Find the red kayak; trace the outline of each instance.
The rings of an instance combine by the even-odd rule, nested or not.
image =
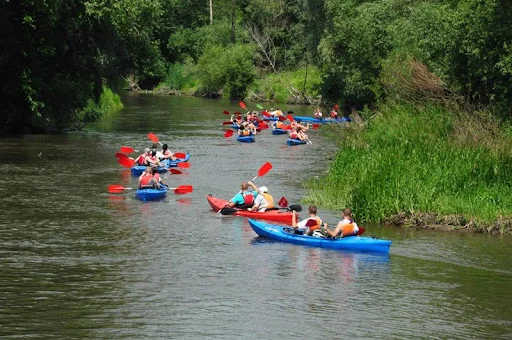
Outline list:
[[[245,210],[237,209],[233,209],[236,211],[231,215],[246,217],[256,219],[261,219],[280,222],[292,225],[292,212],[284,210],[273,210],[262,212],[253,212]],[[207,199],[213,210],[217,212],[226,206],[229,201],[218,198],[208,195]]]

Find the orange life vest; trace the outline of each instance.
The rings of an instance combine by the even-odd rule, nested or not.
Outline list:
[[[266,193],[262,193],[261,195],[265,198],[268,203],[268,206],[265,208],[268,209],[274,208],[274,203],[273,198],[270,194]]]

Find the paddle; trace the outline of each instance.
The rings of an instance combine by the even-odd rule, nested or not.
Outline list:
[[[190,168],[190,163],[186,162],[179,162],[178,164],[177,162],[177,167],[186,169],[189,168]]]
[[[313,124],[312,126],[313,130],[317,130],[320,126],[320,124]]]
[[[241,101],[238,103],[240,107],[247,111],[248,111],[246,106],[245,103],[244,103]]]
[[[278,203],[278,204],[282,209],[286,209],[291,211],[293,210],[299,212],[303,211],[301,205],[292,205],[288,206],[288,202],[286,198],[285,197],[281,197],[281,198]]]
[[[224,137],[227,138],[232,137],[234,133],[234,131],[232,130],[227,130],[226,132],[225,130]]]
[[[126,146],[121,146],[120,148],[120,152],[123,153],[127,154],[135,152],[138,152],[138,150],[134,150],[132,147]]]
[[[186,158],[186,154],[185,153],[177,152],[178,153],[174,153],[174,156],[178,158],[182,158],[180,159]]]
[[[116,151],[115,156],[116,158],[120,159],[129,158],[128,156],[123,153],[117,152]]]
[[[170,171],[168,172],[171,172],[173,174],[182,174],[182,171],[181,171],[177,169],[172,168],[168,170]]]
[[[288,114],[287,117],[289,121],[290,119],[290,122],[296,121],[295,120],[291,114]]]
[[[259,105],[261,104],[256,104],[256,107],[261,110],[265,109],[262,107],[264,106]]]
[[[159,139],[156,135],[151,132],[150,131],[147,135],[148,138],[154,143],[160,143],[158,144],[163,145],[159,140]]]
[[[270,162],[266,162],[258,171],[258,172],[257,176],[256,176],[252,179],[253,183],[254,181],[257,177],[262,177],[263,176],[267,173],[272,169],[272,165]]]
[[[335,110],[338,110],[339,107],[338,104],[335,104],[334,107]]]
[[[229,115],[230,114],[229,111],[225,110],[224,109],[223,114]]]
[[[174,190],[175,194],[184,194],[189,193],[193,191],[193,186],[191,185],[181,185],[176,188],[167,188],[170,190]],[[134,188],[125,187],[121,185],[117,184],[112,184],[108,186],[108,192],[111,193],[121,193],[125,190],[133,190]]]
[[[119,164],[125,167],[130,168],[134,166],[135,165],[135,161],[133,159],[126,157],[128,158],[120,158],[118,161]]]
[[[238,211],[243,210],[241,209],[225,207],[221,209],[220,208],[219,213],[222,215],[232,215],[236,213]],[[301,212],[302,211],[302,207],[299,205],[292,205],[288,207],[282,207],[278,209],[285,209],[290,211],[295,210],[293,211]],[[271,210],[265,210],[267,211],[271,211],[274,209],[269,209]],[[255,211],[254,211],[254,213],[259,213]]]
[[[221,124],[224,125],[231,125],[234,123],[231,121],[225,121]]]

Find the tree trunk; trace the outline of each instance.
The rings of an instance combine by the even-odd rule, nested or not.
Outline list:
[[[210,21],[210,25],[214,24],[213,23],[213,0],[210,0],[209,3],[209,7]]]

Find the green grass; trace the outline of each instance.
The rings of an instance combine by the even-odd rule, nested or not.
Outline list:
[[[338,209],[348,206],[354,210],[358,219],[362,221],[380,222],[398,213],[412,214],[422,212],[438,214],[442,216],[454,214],[463,215],[466,220],[473,220],[475,224],[483,226],[493,223],[501,216],[512,217],[512,139],[507,131],[508,127],[493,128],[491,136],[488,129],[481,129],[482,123],[478,120],[468,123],[469,119],[432,107],[416,110],[406,106],[382,107],[381,113],[364,128],[348,128],[332,127],[331,135],[338,136],[341,147],[324,178],[309,181],[307,185],[309,190],[305,200],[323,206]],[[476,140],[480,142],[469,143]]]

